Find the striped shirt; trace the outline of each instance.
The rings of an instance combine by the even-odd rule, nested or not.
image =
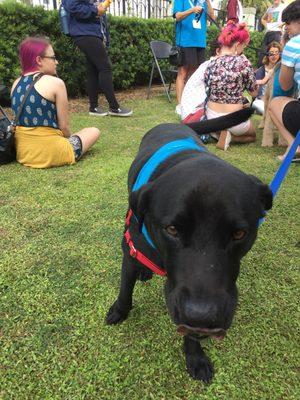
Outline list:
[[[294,80],[296,81],[298,88],[298,95],[300,95],[300,33],[296,36],[291,38],[285,46],[283,50],[281,64],[291,68],[294,68],[295,71],[294,76]]]

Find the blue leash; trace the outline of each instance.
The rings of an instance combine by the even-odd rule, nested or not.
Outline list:
[[[297,148],[300,144],[300,130],[299,130],[295,138],[293,143],[288,152],[288,153],[283,160],[269,186],[273,194],[273,198],[274,198],[278,191],[282,183],[286,176],[291,163],[296,152]],[[262,218],[259,222],[259,226],[264,222],[264,218]]]

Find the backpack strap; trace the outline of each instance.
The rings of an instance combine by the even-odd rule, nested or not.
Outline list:
[[[29,87],[25,93],[22,101],[20,105],[17,113],[16,116],[13,121],[13,125],[14,127],[16,126],[18,122],[24,106],[26,100],[31,90],[37,81],[45,74],[41,73],[40,73],[36,76],[35,76]]]

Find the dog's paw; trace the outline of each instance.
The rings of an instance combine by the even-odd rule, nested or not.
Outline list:
[[[106,323],[110,325],[117,324],[123,322],[128,316],[130,310],[126,311],[123,311],[118,307],[117,300],[110,308],[106,316]]]
[[[191,354],[186,356],[186,364],[187,370],[190,376],[194,379],[201,380],[205,382],[206,383],[210,383],[213,377],[214,371],[213,365],[207,357],[202,355],[191,355]]]

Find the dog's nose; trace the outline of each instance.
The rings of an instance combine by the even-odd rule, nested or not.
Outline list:
[[[214,328],[218,327],[223,326],[223,322],[220,317],[221,313],[217,304],[213,302],[197,302],[189,300],[183,305],[183,316],[182,314],[183,319],[189,326],[207,328]]]

